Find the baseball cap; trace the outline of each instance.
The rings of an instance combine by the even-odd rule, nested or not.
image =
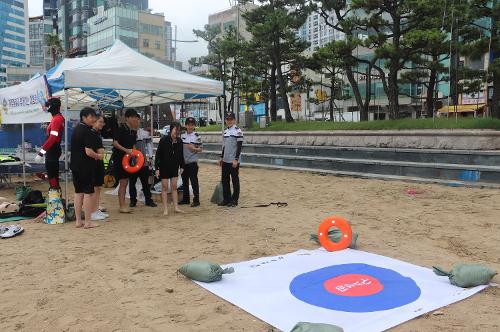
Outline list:
[[[235,119],[235,117],[234,113],[231,112],[227,114],[225,118],[227,120],[231,119]]]
[[[187,117],[189,118],[186,118],[185,124],[191,124],[196,125],[196,121],[195,118],[191,117]]]

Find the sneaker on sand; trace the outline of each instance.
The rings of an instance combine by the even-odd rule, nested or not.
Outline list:
[[[93,221],[97,221],[104,220],[105,218],[105,217],[96,211],[91,214],[91,220]]]
[[[108,218],[109,216],[109,214],[102,211],[103,210],[98,209],[96,212],[103,216],[103,217]]]

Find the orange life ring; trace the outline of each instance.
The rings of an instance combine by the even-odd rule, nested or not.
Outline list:
[[[342,250],[348,248],[351,243],[352,239],[352,230],[349,223],[344,218],[337,216],[332,216],[325,219],[320,225],[318,231],[318,239],[320,243],[329,252]],[[335,227],[339,228],[342,234],[340,242],[332,242],[328,236],[328,232],[331,227]]]
[[[136,173],[143,167],[145,159],[144,160],[144,155],[138,150],[132,150],[132,155],[128,154],[125,155],[122,160],[122,164],[123,168],[126,172],[131,173],[131,174]],[[136,157],[137,159],[136,164],[133,166],[130,165],[130,161],[131,157]]]

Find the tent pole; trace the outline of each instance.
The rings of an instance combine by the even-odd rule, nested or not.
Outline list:
[[[150,100],[150,117],[151,137],[153,136],[154,124],[154,114],[153,99],[154,93],[151,93]]]
[[[157,115],[157,129],[158,133],[160,129],[159,121],[160,123],[160,115],[159,104],[156,105]],[[153,137],[153,129],[151,132],[151,137]]]
[[[24,121],[22,124],[22,143],[21,141],[22,147],[22,155],[23,161],[22,165],[23,171],[23,185],[26,186],[26,175],[25,166],[26,162],[25,155],[25,143],[24,145],[25,139],[25,132]]]
[[[65,94],[64,95],[64,115],[65,123],[64,127],[65,151],[64,157],[65,163],[65,194],[66,210],[68,207],[68,154],[68,102],[68,90],[66,87],[64,90]]]

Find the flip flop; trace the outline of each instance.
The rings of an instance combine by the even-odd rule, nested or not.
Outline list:
[[[9,230],[9,227],[7,226],[0,226],[0,235],[1,235]]]
[[[12,226],[7,226],[7,230],[4,232],[0,232],[0,238],[11,238],[23,233],[24,229],[19,225],[10,225]]]

